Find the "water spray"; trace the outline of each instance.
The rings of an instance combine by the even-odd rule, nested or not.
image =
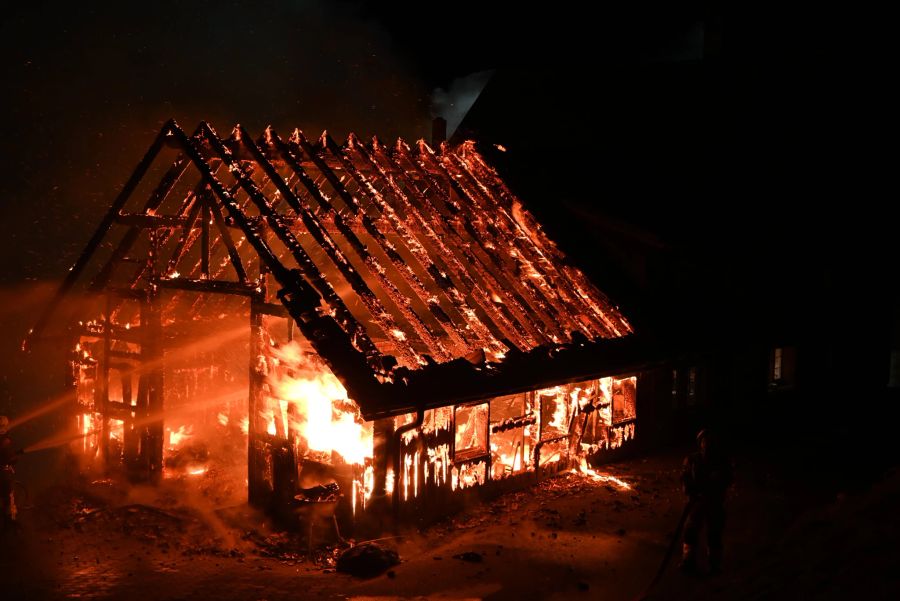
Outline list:
[[[75,392],[70,390],[64,393],[58,397],[49,401],[41,406],[31,411],[10,420],[9,429],[12,429],[50,412],[62,406],[75,400]]]
[[[137,365],[134,369],[123,372],[123,377],[142,374],[158,368],[166,359],[170,360],[185,357],[201,351],[214,349],[232,342],[246,334],[246,328],[241,327],[228,330],[204,337],[194,342],[174,349],[163,358]],[[76,391],[69,390],[29,412],[10,420],[9,426],[10,430],[51,412],[76,400]],[[67,435],[64,439],[57,436],[26,447],[22,452],[31,452],[62,445],[86,437],[96,431],[92,431],[73,436]],[[142,418],[134,422],[135,425],[141,425],[162,419],[163,415]],[[202,403],[197,407],[205,407],[210,403]],[[233,395],[227,395],[227,399]]]
[[[25,447],[16,453],[20,455],[53,448],[61,446],[87,437],[100,432],[99,428],[82,433],[62,435],[46,438],[42,440]]]
[[[167,416],[172,417],[191,413],[197,410],[201,410],[211,406],[217,406],[223,403],[243,397],[246,393],[243,389],[239,389],[234,392],[212,398],[200,403],[194,403],[187,407],[183,407],[176,410],[165,410],[152,413],[135,419],[129,422],[134,427],[142,427],[162,420]],[[23,448],[18,454],[23,454],[63,446],[74,441],[83,439],[100,432],[101,428],[95,428],[86,432],[80,432],[76,434],[60,434],[49,437]]]

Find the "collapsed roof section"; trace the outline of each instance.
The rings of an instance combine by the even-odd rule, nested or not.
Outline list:
[[[135,298],[158,294],[159,289],[240,294],[268,306],[270,288],[318,354],[338,376],[367,416],[485,397],[492,393],[599,371],[572,353],[632,333],[628,322],[583,273],[571,265],[470,142],[436,152],[421,141],[413,147],[401,140],[389,148],[377,140],[365,145],[352,134],[341,147],[326,134],[311,142],[298,129],[286,140],[269,127],[255,142],[239,124],[224,141],[204,122],[189,136],[172,120],[165,125],[106,216],[33,333],[38,335],[57,306],[79,281],[88,282],[88,291]],[[221,302],[208,295],[186,301],[176,294],[168,303],[164,321],[173,321],[197,311],[198,304]],[[166,147],[177,155],[167,167],[151,169]],[[559,365],[549,365],[548,356],[557,356]]]

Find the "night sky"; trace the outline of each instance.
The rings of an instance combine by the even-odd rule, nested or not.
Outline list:
[[[239,2],[61,3],[37,1],[9,6],[2,15],[3,91],[7,142],[2,149],[6,174],[0,183],[4,226],[2,253],[8,260],[1,276],[4,283],[57,277],[69,264],[164,120],[174,116],[188,130],[203,118],[225,133],[237,121],[257,132],[270,123],[283,130],[297,126],[315,134],[325,128],[341,137],[352,130],[362,136],[427,138],[432,113],[448,114],[457,93],[466,91],[467,75],[499,68],[554,64],[591,66],[597,61],[627,61],[696,54],[699,4],[662,9],[647,2],[627,12],[585,15],[577,3],[558,4],[551,10],[524,9],[517,5],[489,8],[471,1],[439,6],[351,2]],[[535,115],[545,127],[553,128],[550,115]]]
[[[173,2],[89,4],[37,2],[5,10],[2,27],[6,137],[3,151],[6,174],[2,182],[3,253],[7,260],[2,276],[5,282],[59,277],[72,262],[94,226],[165,120],[173,116],[189,131],[203,118],[225,133],[238,121],[256,133],[270,123],[284,130],[298,126],[316,135],[326,128],[341,136],[354,128],[362,135],[422,137],[429,129],[429,89],[410,59],[401,54],[384,28],[354,5],[342,3]]]
[[[153,2],[29,2],[6,3],[0,13],[0,103],[4,136],[0,154],[0,414],[14,415],[59,393],[67,377],[65,345],[50,343],[30,354],[20,352],[21,341],[166,120],[174,118],[187,132],[206,119],[225,137],[238,122],[256,136],[270,123],[283,135],[298,126],[311,138],[326,129],[339,141],[352,131],[363,137],[430,139],[432,118],[440,114],[455,124],[473,101],[461,132],[475,138],[554,239],[635,324],[640,342],[669,351],[664,369],[704,356],[718,369],[719,391],[741,386],[740,370],[763,366],[772,348],[796,346],[811,369],[795,402],[766,394],[763,370],[753,388],[712,399],[721,423],[737,424],[761,454],[772,440],[789,439],[811,459],[801,468],[855,474],[896,456],[900,401],[885,394],[891,350],[900,349],[899,243],[895,188],[896,64],[887,64],[888,20],[872,14],[862,18],[824,2],[724,2],[720,0],[642,0],[623,2],[380,2],[361,0],[157,0]],[[63,427],[58,414],[19,430],[28,441]]]
[[[691,254],[706,281],[750,272],[750,287],[759,291],[769,276],[792,297],[813,286],[817,295],[834,295],[859,271],[866,287],[885,269],[894,229],[883,215],[873,176],[885,160],[870,151],[883,98],[873,62],[879,52],[860,41],[876,39],[841,13],[757,5],[752,11],[720,8],[716,2],[638,2],[611,9],[566,2],[525,9],[519,2],[491,7],[468,0],[454,3],[282,2],[27,3],[6,8],[2,18],[4,124],[3,176],[0,180],[2,282],[8,291],[22,283],[58,279],[74,261],[95,226],[164,121],[172,116],[189,131],[203,118],[225,134],[238,121],[256,133],[270,123],[283,132],[297,126],[314,135],[326,128],[334,135],[429,138],[432,115],[453,113],[450,105],[473,98],[491,72],[547,83],[536,95],[516,96],[497,84],[478,124],[486,137],[493,124],[520,164],[533,173],[530,150],[514,154],[516,134],[538,140],[558,161],[540,184],[559,191],[559,198],[523,194],[567,250],[583,253],[593,212],[634,225]],[[653,91],[635,101],[629,74],[670,69],[679,82],[681,65],[702,65],[706,79],[687,96]],[[568,176],[569,189],[553,180],[568,156],[587,156],[577,145],[588,134],[597,141],[598,193],[584,196],[580,178]],[[723,34],[724,44],[704,62],[704,32]],[[567,232],[567,217],[588,214]]]

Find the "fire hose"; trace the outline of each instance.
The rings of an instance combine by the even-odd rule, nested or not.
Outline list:
[[[32,509],[33,507],[30,491],[23,482],[14,478],[14,471],[12,465],[4,465],[1,469],[5,474],[4,478],[9,478],[8,482],[10,486],[10,494],[12,499],[25,499],[26,505],[17,504],[12,506],[13,508],[24,509]],[[26,449],[17,449],[13,455],[18,456],[26,453]]]
[[[675,532],[659,567],[653,579],[639,596],[635,597],[635,601],[644,601],[659,582],[666,570],[674,554],[679,542],[688,517],[696,504],[695,500],[691,499],[685,506],[677,525]]]
[[[24,499],[24,504],[20,503],[17,503],[17,508],[21,510],[30,510],[34,508],[34,506],[30,491],[24,482],[17,480],[13,482],[15,497],[18,500]],[[17,494],[16,490],[20,490]]]

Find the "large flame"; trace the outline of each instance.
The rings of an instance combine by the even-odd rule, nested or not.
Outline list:
[[[270,434],[297,439],[299,446],[313,452],[327,455],[335,452],[348,464],[364,464],[366,459],[372,457],[373,439],[371,424],[363,421],[356,405],[348,398],[346,390],[337,378],[325,367],[304,353],[296,341],[277,347],[273,346],[269,349],[273,366],[267,377],[271,396],[265,416]]]
[[[177,430],[167,429],[168,433],[168,441],[170,449],[175,449],[193,436],[193,426],[186,426],[182,425]]]

